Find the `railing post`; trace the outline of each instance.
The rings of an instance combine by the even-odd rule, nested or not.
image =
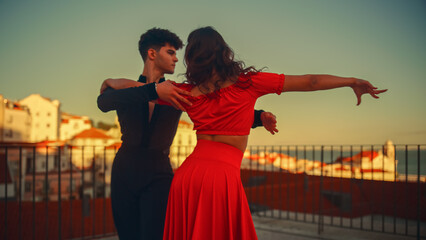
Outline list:
[[[107,234],[106,233],[106,152],[107,148],[105,147],[104,148],[103,168],[103,235]]]
[[[417,212],[416,210],[417,216],[417,239],[420,240],[420,145],[418,145],[417,148]]]
[[[92,180],[93,186],[92,209],[92,236],[94,239],[95,233],[95,228],[96,214],[96,210],[95,206],[96,206],[95,202],[96,198],[96,157],[95,146],[93,146],[93,150],[92,167]]]
[[[19,179],[19,190],[17,191],[18,195],[19,210],[18,213],[18,238],[21,239],[22,239],[22,147],[19,147],[19,175],[18,173]]]
[[[8,200],[8,184],[7,177],[9,172],[8,167],[8,148],[6,145],[5,150],[5,176],[5,213],[5,234],[4,238],[5,240],[7,239],[8,229],[8,223],[7,225],[8,219],[8,213],[7,208],[8,208],[7,204]]]
[[[324,146],[321,146],[321,171],[320,180],[319,199],[319,211],[318,230],[318,234],[320,234],[323,232],[324,228],[324,217],[322,211],[323,204],[322,203],[323,182],[323,171],[324,153]]]
[[[72,239],[74,235],[73,228],[73,211],[72,207],[73,199],[73,195],[74,191],[73,186],[73,177],[72,179],[73,173],[72,154],[73,146],[69,145],[68,146],[70,153],[69,157],[70,175],[70,195],[69,199],[70,203],[70,238]]]
[[[33,212],[32,217],[32,236],[33,240],[35,239],[35,212],[36,214],[35,208],[36,210],[35,203],[35,189],[36,185],[35,178],[35,172],[36,164],[35,166],[36,151],[36,147],[33,147],[32,162],[32,208]]]
[[[48,172],[49,159],[48,158],[48,146],[46,146],[46,156],[45,161],[46,159],[45,170],[45,208],[45,239],[48,239],[48,232],[49,234],[48,227],[48,206],[49,196],[48,198],[49,191]]]
[[[62,239],[62,235],[61,218],[62,214],[61,205],[61,194],[62,196],[61,187],[61,163],[62,165],[61,156],[61,146],[58,146],[58,185],[58,229],[58,239]]]

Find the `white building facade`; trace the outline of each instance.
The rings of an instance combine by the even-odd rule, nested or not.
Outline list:
[[[197,142],[196,134],[193,128],[193,124],[182,120],[180,120],[178,126],[176,134],[170,149],[170,159],[172,167],[175,168],[179,167],[190,153],[192,153],[193,149],[194,149]]]
[[[81,132],[85,130],[90,129],[92,126],[91,122],[88,116],[79,116],[70,114],[63,112],[61,113],[60,134],[60,140],[63,141],[71,139],[76,135]]]
[[[28,108],[16,102],[6,99],[0,94],[0,142],[26,142],[30,141],[31,133],[31,116]]]
[[[39,142],[48,140],[49,141],[55,141],[59,139],[59,133],[60,111],[60,102],[57,100],[53,100],[43,97],[39,94],[32,94],[18,102],[22,105],[27,106],[30,112],[32,120],[31,123],[31,127],[30,142]]]

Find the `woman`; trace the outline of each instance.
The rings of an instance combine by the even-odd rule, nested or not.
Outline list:
[[[247,201],[240,178],[240,166],[247,142],[251,124],[253,120],[252,115],[256,99],[266,94],[293,91],[311,91],[347,87],[352,87],[360,105],[362,95],[367,93],[374,97],[387,90],[378,90],[367,81],[354,78],[346,78],[328,75],[313,75],[293,76],[259,72],[252,67],[244,68],[244,63],[234,60],[234,54],[218,32],[211,27],[204,27],[193,31],[189,36],[185,54],[187,84],[174,84],[180,88],[190,92],[193,96],[183,96],[193,104],[185,109],[194,124],[194,128],[197,132],[197,145],[193,152],[176,172],[174,177],[169,195],[164,236],[164,240],[179,239],[257,239]]]

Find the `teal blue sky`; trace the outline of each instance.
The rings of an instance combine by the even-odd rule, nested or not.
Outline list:
[[[426,43],[426,1],[407,0],[370,0],[232,1],[159,1],[148,3],[144,1],[82,0],[58,1],[0,1],[0,94],[10,99],[19,100],[34,92],[62,102],[61,110],[70,113],[89,116],[95,121],[114,122],[115,113],[104,114],[97,109],[96,100],[101,82],[108,77],[125,77],[135,79],[142,72],[143,64],[137,50],[137,44],[140,34],[153,27],[167,28],[178,34],[185,43],[188,33],[198,27],[210,25],[216,28],[234,50],[239,59],[259,68],[266,67],[269,72],[292,74],[318,73],[357,77],[369,80],[378,87],[390,89],[378,101],[365,96],[361,105],[357,107],[355,97],[350,88],[311,93],[284,93],[279,96],[270,95],[258,100],[256,107],[273,112],[278,118],[279,134],[272,137],[262,129],[252,130],[249,144],[375,144],[390,139],[399,144],[426,143]],[[185,79],[177,74],[184,72],[183,62],[179,61],[175,74],[166,77],[180,82]],[[181,50],[178,55],[181,61],[183,55]]]

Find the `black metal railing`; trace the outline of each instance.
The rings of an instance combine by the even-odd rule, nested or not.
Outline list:
[[[426,163],[426,145],[381,145],[357,146],[250,146],[243,160],[241,171],[242,180],[246,190],[247,198],[253,214],[263,217],[291,220],[317,224],[319,234],[324,230],[324,226],[330,226],[391,234],[421,238],[426,237],[426,168],[420,163]]]
[[[16,145],[12,144],[1,144],[0,149],[0,198],[0,239],[67,239],[86,238],[91,239],[103,236],[116,235],[112,219],[109,191],[109,182],[110,166],[106,163],[111,163],[117,150],[104,147],[58,145],[52,144],[42,146],[35,144]]]
[[[317,224],[319,233],[326,231],[326,226],[330,226],[421,238],[426,237],[426,169],[424,165],[426,161],[426,145],[389,145],[315,146],[249,146],[244,156],[241,167],[241,177],[252,214],[263,217],[296,221]],[[27,144],[23,145],[3,144],[0,149],[0,239],[90,239],[116,234],[112,220],[110,196],[110,176],[113,159],[118,149],[113,147],[76,146],[48,144],[42,145]],[[176,169],[192,151],[194,146],[176,146],[171,148],[170,155],[172,166]]]

